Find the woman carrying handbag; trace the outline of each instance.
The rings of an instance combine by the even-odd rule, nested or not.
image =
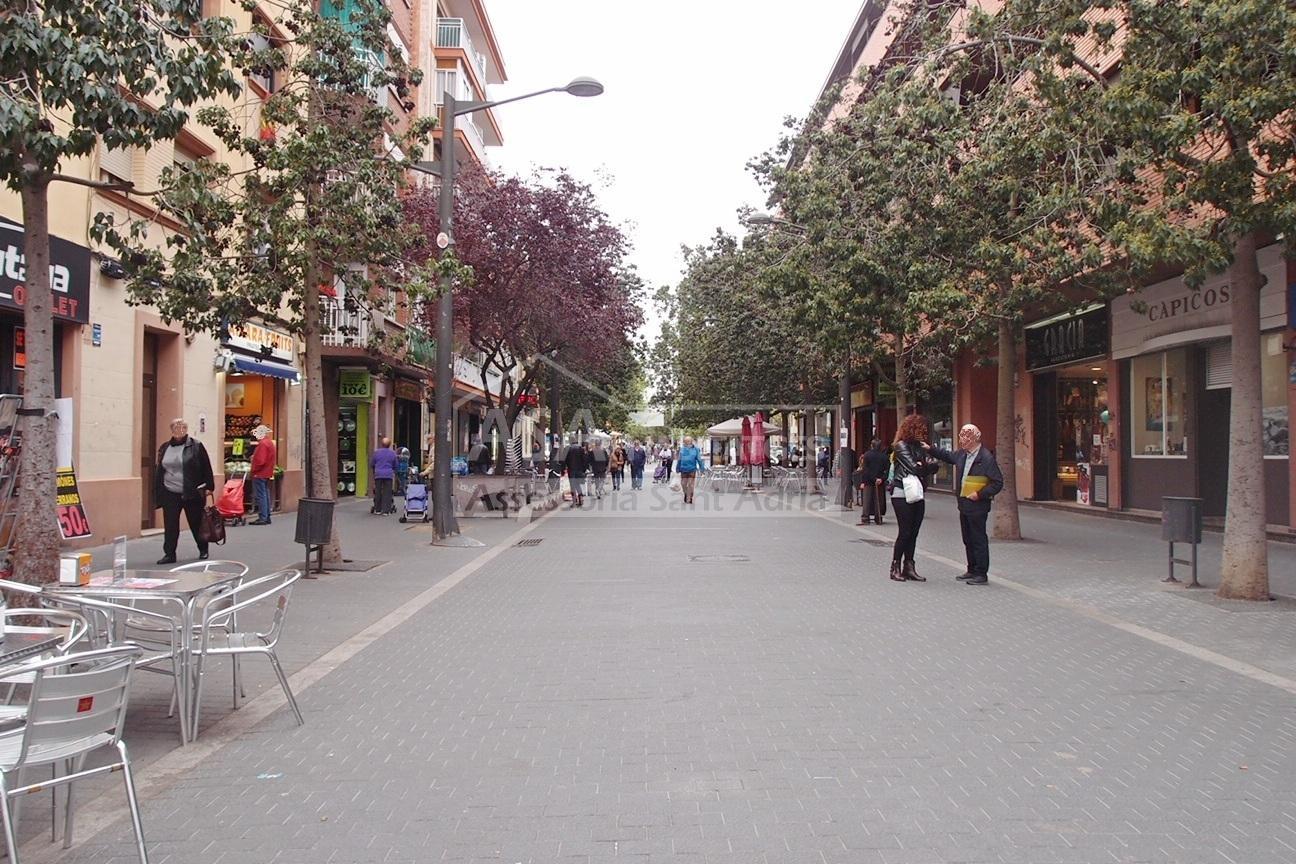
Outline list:
[[[891,462],[890,493],[898,527],[889,578],[894,581],[927,581],[916,570],[914,563],[917,539],[925,513],[925,494],[927,478],[939,466],[933,461],[929,460],[923,446],[928,437],[928,422],[921,414],[911,414],[903,419],[893,444]]]

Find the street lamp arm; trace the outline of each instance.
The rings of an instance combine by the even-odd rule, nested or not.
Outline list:
[[[552,87],[506,99],[494,101],[456,101],[455,116],[462,116],[479,111],[493,108],[506,104],[554,92],[564,92],[566,87]]]

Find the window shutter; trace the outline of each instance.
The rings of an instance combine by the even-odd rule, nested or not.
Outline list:
[[[1231,341],[1227,340],[1213,343],[1208,347],[1206,382],[1206,389],[1210,390],[1221,389],[1230,389],[1232,381],[1232,366]]]
[[[101,170],[120,180],[129,181],[133,179],[133,162],[134,148],[121,148],[110,150],[100,141],[98,149],[99,163]]]

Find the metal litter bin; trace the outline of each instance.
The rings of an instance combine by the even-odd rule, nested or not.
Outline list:
[[[295,542],[305,545],[306,551],[303,575],[307,578],[314,578],[310,572],[310,556],[312,552],[318,552],[318,572],[323,572],[323,546],[328,543],[331,535],[335,500],[319,498],[303,498],[299,500],[295,532]]]
[[[1202,537],[1202,498],[1163,496],[1162,525],[1162,539],[1169,543],[1168,563],[1168,576],[1163,582],[1176,583],[1180,581],[1175,576],[1175,564],[1182,564],[1191,566],[1191,580],[1186,587],[1201,587],[1197,577],[1198,547]],[[1191,558],[1186,559],[1175,558],[1174,543],[1189,543],[1191,547]]]

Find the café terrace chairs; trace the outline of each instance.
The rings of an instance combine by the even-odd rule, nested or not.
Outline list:
[[[23,670],[32,674],[33,682],[25,724],[0,736],[0,813],[9,864],[19,864],[16,825],[18,805],[24,796],[67,785],[64,821],[64,849],[71,844],[73,809],[72,783],[77,780],[122,770],[140,863],[147,864],[148,858],[129,756],[121,736],[128,704],[131,675],[142,650],[138,646],[125,645],[52,657],[24,664]],[[24,786],[22,776],[25,769],[52,766],[55,777]],[[116,758],[86,769],[87,755],[105,748],[116,750]]]
[[[89,624],[84,616],[70,610],[38,608],[6,608],[0,614],[0,623],[6,635],[45,635],[58,638],[58,642],[47,653],[57,656],[63,655],[88,636]],[[0,685],[6,686],[5,704],[0,705],[0,725],[24,720],[29,707],[25,704],[11,704],[16,688],[20,685],[31,685],[35,679],[35,673],[25,668],[26,664],[20,661],[19,666],[7,674],[4,668],[0,666]],[[30,619],[40,619],[42,624],[29,624]],[[25,622],[18,625],[15,621]]]
[[[205,675],[209,659],[218,656],[228,656],[235,663],[242,654],[261,654],[269,659],[299,726],[305,723],[276,653],[276,647],[281,634],[293,586],[302,576],[299,570],[287,569],[244,582],[229,592],[227,604],[208,604],[199,626],[198,646],[194,649],[197,660],[197,687],[194,701],[193,730],[197,734]],[[272,607],[270,624],[264,632],[242,629],[235,624],[238,615],[259,608]]]

